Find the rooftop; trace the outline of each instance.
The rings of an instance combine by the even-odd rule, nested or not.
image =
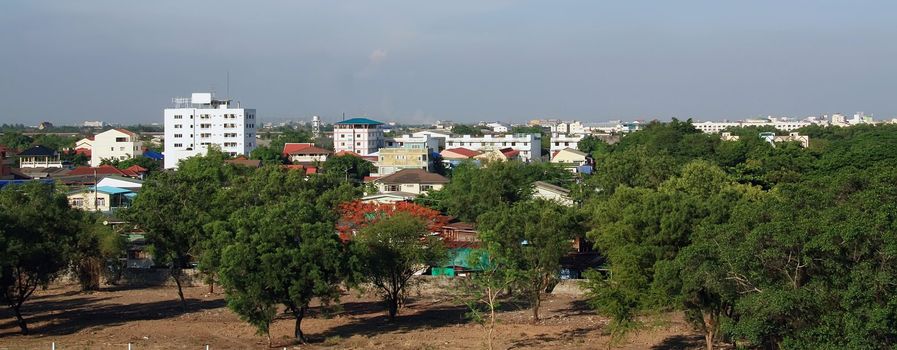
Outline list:
[[[335,123],[338,124],[346,125],[350,124],[371,125],[383,125],[384,123],[366,118],[353,118],[345,120]]]
[[[421,169],[403,169],[374,181],[386,184],[444,184],[449,183],[449,179],[439,174],[431,173]]]

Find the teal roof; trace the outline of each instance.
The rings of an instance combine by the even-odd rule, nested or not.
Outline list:
[[[120,188],[108,186],[100,186],[96,188],[96,191],[99,192],[110,194],[119,194],[132,193],[132,191]]]
[[[353,124],[374,125],[381,125],[385,123],[365,118],[352,118],[350,119],[345,120],[335,123],[338,124]]]
[[[450,259],[442,266],[457,266],[469,269],[475,269],[480,270],[486,267],[490,267],[488,253],[482,250],[467,248],[457,248],[455,249],[450,249],[448,253]]]

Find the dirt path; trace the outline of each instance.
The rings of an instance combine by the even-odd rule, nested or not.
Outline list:
[[[56,286],[48,290],[38,292],[23,308],[33,335],[21,336],[12,316],[7,309],[0,310],[0,349],[49,349],[52,342],[57,343],[57,349],[127,349],[127,344],[132,342],[132,349],[200,349],[207,344],[213,349],[267,349],[266,337],[256,335],[254,329],[228,310],[221,294],[208,294],[205,287],[185,288],[188,307],[186,313],[181,307],[174,288],[111,289],[89,294],[80,293],[72,286]],[[342,298],[341,310],[326,318],[319,307],[302,324],[303,331],[311,337],[311,345],[294,346],[288,337],[292,333],[293,320],[283,317],[273,324],[271,332],[275,347],[308,349],[483,349],[482,328],[464,320],[465,308],[432,296],[416,298],[402,311],[398,322],[388,323],[380,303],[374,299],[350,293]],[[587,308],[582,300],[567,296],[551,296],[543,305],[543,321],[536,325],[529,324],[530,310],[509,310],[501,313],[497,336],[497,349],[606,349],[608,337],[603,333],[608,319],[596,315]],[[613,349],[688,349],[701,347],[700,337],[691,332],[678,315],[666,315]]]

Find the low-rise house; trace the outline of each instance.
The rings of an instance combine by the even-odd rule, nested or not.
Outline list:
[[[59,152],[42,145],[37,145],[23,151],[18,154],[20,168],[63,168],[63,164]]]
[[[571,148],[567,148],[553,153],[550,162],[561,165],[575,173],[584,173],[588,174],[592,173],[593,160],[587,153]]]
[[[82,190],[75,191],[68,194],[69,205],[74,208],[89,211],[95,211],[108,212],[116,209],[129,207],[136,194],[129,190],[115,187],[103,186],[89,187]]]
[[[520,151],[509,148],[503,148],[490,151],[484,153],[474,157],[476,159],[484,162],[501,161],[520,160]]]
[[[401,202],[411,201],[418,196],[418,194],[403,192],[386,192],[384,193],[378,193],[369,195],[362,197],[361,201],[365,203],[392,204],[392,203]]]
[[[99,180],[96,185],[101,188],[104,187],[112,187],[125,189],[130,191],[135,192],[139,191],[142,186],[143,181],[135,178],[118,175],[108,175]]]
[[[95,135],[90,143],[91,156],[90,165],[95,167],[101,164],[103,160],[127,160],[142,155],[143,151],[142,146],[142,142],[137,134],[124,129],[111,129]]]
[[[317,147],[312,143],[284,143],[283,156],[293,163],[302,163],[311,164],[317,162],[323,162],[327,160],[327,157],[333,153],[332,151]]]
[[[570,190],[541,181],[537,181],[533,183],[533,198],[543,199],[557,202],[559,204],[567,206],[572,206],[574,203],[570,195]]]
[[[418,195],[433,190],[440,190],[445,184],[449,183],[449,179],[439,174],[431,173],[421,169],[404,169],[387,176],[374,180],[375,183],[380,193],[395,192],[403,192]]]

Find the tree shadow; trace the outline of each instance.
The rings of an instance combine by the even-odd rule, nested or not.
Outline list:
[[[182,308],[180,300],[176,299],[155,302],[135,304],[107,304],[97,305],[102,301],[114,298],[97,295],[54,301],[43,301],[36,303],[26,303],[22,309],[26,321],[29,325],[30,335],[66,335],[75,333],[85,329],[121,325],[133,321],[154,320],[170,318],[197,311],[220,308],[225,306],[224,300],[218,299],[214,300],[186,299],[187,309]],[[11,312],[7,309],[0,312],[0,317],[12,319],[0,324],[0,337],[19,334],[19,330]]]
[[[443,305],[437,306],[425,304],[413,304],[401,309],[399,314],[394,321],[390,322],[386,314],[386,310],[381,302],[360,302],[344,304],[346,315],[368,315],[375,312],[375,316],[360,318],[355,322],[331,328],[322,333],[312,335],[311,339],[315,341],[337,336],[346,338],[355,335],[371,336],[386,333],[407,333],[425,329],[439,328],[447,326],[468,323],[465,315],[468,310],[465,306],[449,306]]]
[[[555,312],[563,314],[567,316],[580,315],[597,315],[596,311],[589,305],[588,300],[575,300],[570,302],[570,306],[566,308],[562,309],[554,310]]]
[[[675,335],[665,339],[661,343],[651,347],[652,350],[675,350],[698,349],[705,347],[703,336],[698,335]]]
[[[586,327],[572,329],[566,330],[557,335],[540,334],[529,338],[519,340],[512,342],[510,348],[526,347],[542,347],[549,343],[557,342],[561,341],[566,342],[575,342],[579,339],[584,339],[589,332],[597,329],[598,328]]]

